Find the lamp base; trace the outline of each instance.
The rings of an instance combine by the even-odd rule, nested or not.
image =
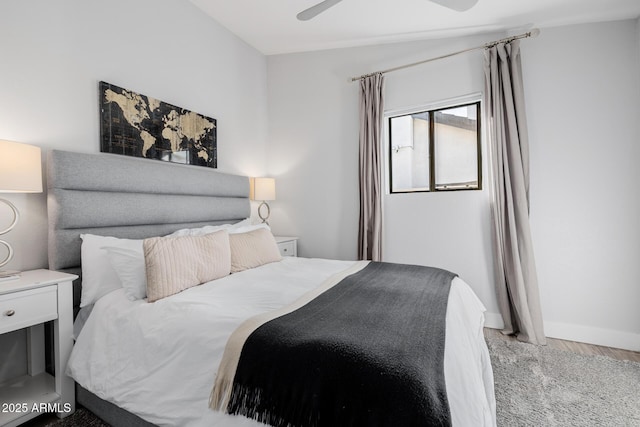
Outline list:
[[[269,225],[268,221],[267,221],[270,215],[270,208],[268,204],[264,201],[262,201],[258,208],[258,216],[262,219],[262,223],[267,223],[265,224]],[[267,211],[265,216],[262,215],[262,206],[266,206]]]
[[[0,235],[6,234],[13,229],[16,225],[18,221],[19,217],[19,213],[16,207],[12,203],[5,199],[0,198],[0,202],[6,204],[12,211],[13,215],[13,219],[10,225],[4,230],[0,231]],[[3,240],[0,240],[0,245],[5,246],[7,250],[7,254],[5,259],[0,262],[0,267],[2,267],[8,263],[13,257],[13,249],[9,243]]]
[[[0,245],[5,246],[7,250],[7,254],[4,260],[0,261],[0,267],[2,267],[9,263],[9,261],[13,258],[13,254],[14,254],[12,246],[7,242],[3,240],[0,240]]]

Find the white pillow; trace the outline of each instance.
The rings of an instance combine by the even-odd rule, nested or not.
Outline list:
[[[147,281],[146,276],[144,254],[142,244],[140,247],[135,249],[131,249],[119,247],[103,247],[102,249],[106,250],[108,258],[118,277],[119,278],[126,295],[129,300],[133,301],[146,298],[146,285]]]
[[[212,226],[210,225],[198,228],[188,229],[181,229],[174,232],[168,235],[169,236],[173,237],[194,236],[198,236],[203,235],[222,230],[226,230],[230,228],[232,224],[225,224],[221,225]]]
[[[102,249],[104,246],[116,247],[142,251],[142,240],[121,239],[113,237],[92,235],[93,234],[81,234],[82,243],[81,248],[82,280],[82,290],[80,307],[84,307],[92,304],[98,301],[101,297],[114,290],[118,289],[122,286],[117,274],[110,262],[106,250]]]
[[[252,222],[251,223],[251,218],[247,218],[243,220],[238,222],[231,225],[230,229],[236,229],[242,227],[251,226]]]
[[[248,218],[233,224],[210,225],[198,228],[188,229],[181,229],[174,232],[169,235],[170,236],[178,237],[183,236],[198,236],[212,233],[217,231],[224,230],[230,231],[243,227],[250,226],[252,221]]]
[[[229,234],[238,234],[251,232],[255,230],[261,229],[265,229],[269,231],[270,231],[270,227],[268,224],[264,223],[258,223],[260,224],[250,225],[245,225],[237,227],[233,227],[233,228],[227,230]]]

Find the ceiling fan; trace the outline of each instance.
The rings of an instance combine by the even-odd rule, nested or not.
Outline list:
[[[333,6],[342,1],[343,0],[325,0],[301,12],[297,15],[297,19],[303,21],[309,20]],[[479,0],[428,0],[430,1],[451,9],[462,12],[467,10],[474,6]]]

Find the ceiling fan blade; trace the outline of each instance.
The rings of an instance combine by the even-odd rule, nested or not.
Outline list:
[[[297,19],[302,21],[306,21],[311,19],[343,0],[325,0],[301,12],[297,15]]]
[[[448,8],[461,12],[471,9],[479,0],[428,0],[441,5]]]

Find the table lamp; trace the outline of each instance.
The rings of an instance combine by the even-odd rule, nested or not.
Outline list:
[[[266,201],[271,201],[275,200],[275,179],[273,178],[258,177],[253,179],[253,188],[250,196],[251,200],[262,201],[258,208],[258,215],[262,221],[268,225],[268,219],[270,215],[270,209]],[[262,210],[263,206],[266,207],[266,216],[263,216]]]
[[[35,146],[0,140],[0,193],[38,193],[42,191],[41,149]],[[4,203],[11,209],[13,216],[11,223],[6,229],[0,231],[0,235],[6,234],[14,228],[18,222],[19,218],[19,211],[12,203],[7,200],[0,198],[0,203]],[[13,257],[14,251],[10,244],[4,240],[0,240],[0,246],[5,246],[8,251],[6,258],[0,262],[0,268],[6,265]],[[0,270],[0,279],[16,276],[18,272],[12,271],[4,271]]]

